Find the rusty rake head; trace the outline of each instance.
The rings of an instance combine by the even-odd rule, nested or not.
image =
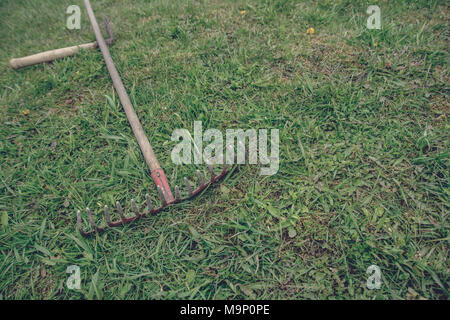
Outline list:
[[[112,30],[111,24],[108,18],[104,15],[103,16],[102,14],[105,27],[106,35],[107,33],[108,37],[105,41],[110,46],[115,42],[115,38],[113,33]],[[98,42],[96,42],[97,48],[98,46]]]
[[[212,165],[208,165],[208,170],[210,174],[210,178],[207,182],[200,169],[196,171],[197,188],[195,188],[194,182],[185,177],[184,182],[186,187],[187,195],[183,197],[180,189],[177,185],[175,188],[175,195],[173,199],[168,201],[161,186],[156,186],[161,203],[158,207],[154,207],[148,194],[146,194],[144,203],[139,207],[133,198],[131,201],[131,211],[133,215],[130,217],[126,217],[124,210],[118,201],[116,203],[116,210],[120,217],[120,220],[114,221],[111,220],[110,210],[108,206],[104,205],[104,214],[107,226],[112,227],[120,226],[138,219],[144,216],[154,214],[159,212],[171,205],[179,203],[192,198],[196,196],[211,185],[219,181],[232,171],[233,166],[231,165],[224,164],[223,168],[219,174],[216,174]],[[99,226],[95,223],[94,218],[89,208],[86,208],[86,212],[89,223],[92,229],[88,231],[84,231],[82,225],[82,218],[80,209],[77,212],[77,223],[79,231],[83,236],[87,237],[97,232],[101,232],[105,230],[106,226],[102,227]]]

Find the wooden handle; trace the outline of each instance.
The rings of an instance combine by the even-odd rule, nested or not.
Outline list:
[[[91,42],[93,43],[88,43],[76,46],[69,47],[53,50],[48,51],[32,55],[20,58],[12,59],[10,60],[10,64],[13,69],[18,69],[24,67],[41,63],[45,62],[49,62],[59,58],[70,56],[74,55],[74,54],[78,53],[80,48],[87,49],[93,49],[97,47],[97,42]]]
[[[118,95],[133,132],[137,140],[145,160],[152,174],[152,177],[156,185],[161,188],[166,202],[169,203],[175,201],[171,191],[163,170],[161,168],[148,139],[134,109],[121,79],[112,59],[106,42],[103,37],[91,6],[89,0],[84,0],[89,19],[95,34],[98,44],[103,56],[115,89]]]

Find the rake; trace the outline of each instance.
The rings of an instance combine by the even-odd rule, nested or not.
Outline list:
[[[197,170],[197,174],[198,186],[195,188],[191,180],[184,178],[184,182],[187,189],[187,196],[182,197],[178,186],[175,187],[174,196],[164,173],[154,153],[149,141],[139,120],[111,57],[107,44],[103,37],[91,6],[89,0],[84,0],[90,22],[94,31],[98,44],[103,56],[115,89],[118,95],[133,132],[136,138],[146,163],[150,170],[152,179],[156,185],[157,190],[161,203],[158,207],[153,207],[149,195],[145,195],[145,203],[139,207],[134,200],[131,200],[131,207],[134,215],[126,218],[123,207],[116,201],[116,208],[121,220],[112,221],[108,206],[104,205],[104,213],[107,226],[112,227],[119,226],[131,222],[144,216],[157,213],[169,206],[192,198],[199,194],[209,186],[225,177],[232,170],[232,166],[228,166],[224,161],[223,168],[219,174],[215,174],[212,164],[207,166],[210,173],[210,179],[206,181],[201,171]],[[106,227],[101,227],[96,224],[89,208],[86,208],[86,214],[92,230],[87,231],[83,231],[81,211],[77,210],[77,223],[79,231],[82,235],[86,237],[98,232],[104,231]]]

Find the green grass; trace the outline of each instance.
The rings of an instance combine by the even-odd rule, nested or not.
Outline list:
[[[81,0],[3,0],[0,4],[0,113],[0,299],[248,299],[448,299],[449,275],[448,253],[449,237],[449,144],[448,1],[255,1],[165,1],[161,0],[91,1],[98,18],[103,11],[112,21],[117,41],[110,51],[138,114],[170,181],[175,184],[195,169],[191,166],[173,166],[169,155],[175,144],[169,139],[176,128],[193,128],[193,121],[202,120],[205,128],[231,129],[236,128],[278,128],[280,132],[280,171],[272,177],[260,177],[258,166],[244,165],[217,187],[208,190],[202,196],[131,225],[109,231],[86,240],[80,236],[75,225],[75,211],[89,206],[101,222],[103,203],[143,201],[145,194],[157,195],[148,170],[115,93],[100,52],[87,51],[70,58],[14,71],[7,65],[10,58],[95,40]],[[82,30],[69,31],[65,28],[66,8],[73,3],[82,6]],[[366,30],[367,6],[375,3],[381,7],[382,30]],[[67,267],[74,264],[81,267],[82,288],[78,291],[66,289]],[[372,264],[380,266],[383,283],[379,290],[366,289],[367,269]],[[315,35],[306,34],[308,27],[315,27]]]

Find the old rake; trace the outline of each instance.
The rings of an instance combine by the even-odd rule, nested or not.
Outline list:
[[[131,199],[131,207],[134,214],[132,217],[126,217],[123,209],[119,202],[116,202],[116,208],[121,220],[112,221],[108,206],[104,206],[104,211],[106,222],[109,227],[113,227],[128,223],[144,216],[159,212],[168,206],[187,200],[199,194],[210,185],[222,179],[231,170],[231,166],[227,166],[224,162],[224,166],[219,174],[215,174],[214,169],[210,164],[208,168],[211,176],[208,182],[205,180],[201,172],[197,170],[198,187],[194,188],[189,179],[184,178],[187,190],[187,196],[182,197],[178,186],[175,187],[175,195],[173,195],[166,177],[157,159],[141,124],[133,107],[117,70],[110,55],[108,47],[103,37],[91,6],[89,0],[84,0],[88,15],[96,37],[98,45],[103,55],[108,70],[114,86],[128,119],[133,132],[137,140],[145,160],[151,172],[151,176],[156,185],[158,194],[161,201],[161,205],[153,208],[149,195],[145,196],[145,203],[139,208],[135,201]],[[105,227],[101,227],[96,224],[89,208],[85,208],[89,223],[92,228],[88,231],[83,231],[82,222],[81,211],[77,210],[77,222],[78,228],[81,234],[86,237],[98,232],[104,231]]]

